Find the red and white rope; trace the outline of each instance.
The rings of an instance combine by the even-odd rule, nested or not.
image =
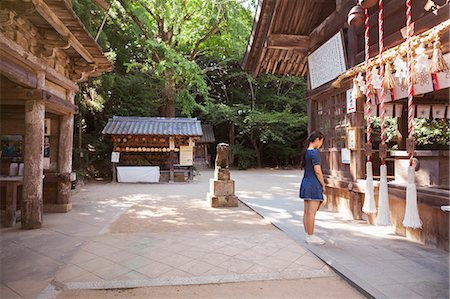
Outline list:
[[[411,5],[411,0],[406,0],[407,27],[407,63],[408,67],[407,71],[408,89],[408,137],[411,141],[413,137],[413,98],[414,90],[412,74],[412,69],[413,65],[412,60],[413,59],[412,54],[412,40],[413,32],[412,28]],[[413,152],[409,153],[410,165],[411,167],[413,164]]]
[[[365,12],[365,68],[366,72],[365,76],[366,86],[366,95],[367,117],[367,142],[370,143],[371,141],[371,109],[370,90],[369,86],[370,82],[369,62],[370,54],[369,31],[369,19],[368,10],[366,7]],[[367,158],[367,159],[370,163],[371,160],[371,155],[370,154]]]
[[[385,87],[385,73],[383,57],[384,49],[384,33],[383,24],[384,26],[383,19],[383,0],[379,0],[379,48],[380,70],[381,84],[380,99],[381,121],[381,144],[385,145]],[[381,164],[384,165],[385,163],[385,158],[381,158]]]

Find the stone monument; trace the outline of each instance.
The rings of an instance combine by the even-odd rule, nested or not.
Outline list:
[[[238,198],[235,194],[235,187],[234,180],[230,180],[229,159],[229,145],[225,143],[221,143],[217,145],[215,165],[214,178],[210,180],[210,190],[207,194],[207,198],[208,202],[211,206],[215,208],[220,207],[238,207]]]

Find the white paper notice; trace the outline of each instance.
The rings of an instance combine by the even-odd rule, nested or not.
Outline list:
[[[347,90],[346,94],[347,104],[347,114],[351,113],[356,112],[356,102],[352,97],[352,90],[350,89],[351,90]]]
[[[350,164],[350,155],[351,151],[350,150],[346,148],[342,148],[341,151],[341,160],[343,164]]]

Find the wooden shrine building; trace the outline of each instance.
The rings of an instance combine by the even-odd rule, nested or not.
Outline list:
[[[137,117],[129,117],[115,116],[109,120],[102,133],[106,135],[111,135],[113,146],[112,161],[114,165],[114,172],[117,171],[117,181],[122,182],[144,182],[151,183],[172,181],[184,181],[193,179],[193,169],[194,151],[196,143],[203,134],[200,121],[195,118]]]
[[[366,219],[372,224],[375,216],[362,213],[366,183],[366,126],[367,110],[365,97],[352,100],[352,84],[364,70],[365,50],[364,9],[358,17],[359,26],[348,26],[348,15],[358,1],[349,0],[323,1],[259,0],[252,32],[243,63],[243,68],[255,76],[263,72],[284,76],[301,76],[308,80],[308,131],[320,130],[325,136],[325,142],[321,149],[322,167],[327,186],[326,193],[328,209],[338,210],[355,219]],[[406,151],[408,109],[407,88],[400,78],[403,71],[401,64],[406,64],[406,14],[405,1],[384,0],[384,36],[385,60],[392,64],[395,83],[385,98],[385,113],[398,125],[389,144],[386,158],[391,222],[398,234],[448,250],[449,242],[449,213],[445,211],[449,204],[449,157],[448,144],[437,146],[416,144],[414,159],[419,214],[423,224],[422,229],[409,229],[402,225],[405,209],[408,156]],[[449,1],[434,1],[435,6],[430,6],[427,0],[412,1],[411,15],[414,26],[413,38],[416,58],[427,65],[433,55],[433,46],[439,48],[450,67],[449,40]],[[432,121],[444,121],[448,128],[450,71],[431,73],[424,69],[418,76],[414,88],[413,108],[415,120]],[[374,6],[368,9],[370,50],[370,63],[379,63],[378,4]],[[380,161],[379,154],[380,134],[375,128],[372,132],[372,159],[375,182],[375,198],[377,194]],[[377,93],[371,101],[371,115],[375,118],[380,115],[379,90],[375,89]],[[440,132],[445,136],[449,132]]]
[[[202,124],[202,130],[203,134],[200,139],[196,142],[194,162],[194,165],[197,169],[202,168],[209,168],[214,167],[214,163],[211,161],[211,157],[212,151],[211,144],[213,147],[216,142],[214,133],[212,125],[206,124]]]
[[[61,1],[49,0],[5,0],[0,2],[0,114],[1,162],[1,207],[5,210],[3,220],[7,226],[14,226],[16,221],[16,210],[20,209],[22,228],[29,229],[42,227],[43,212],[66,212],[71,209],[70,195],[72,174],[72,157],[74,116],[78,109],[74,102],[74,95],[79,90],[78,83],[111,70],[112,66],[97,43],[89,34],[72,9],[70,0]]]

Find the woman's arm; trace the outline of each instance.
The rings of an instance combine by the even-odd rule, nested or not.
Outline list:
[[[319,165],[314,165],[314,169],[316,176],[321,184],[323,189],[323,192],[325,192],[325,184],[323,174],[321,168],[321,166]]]

